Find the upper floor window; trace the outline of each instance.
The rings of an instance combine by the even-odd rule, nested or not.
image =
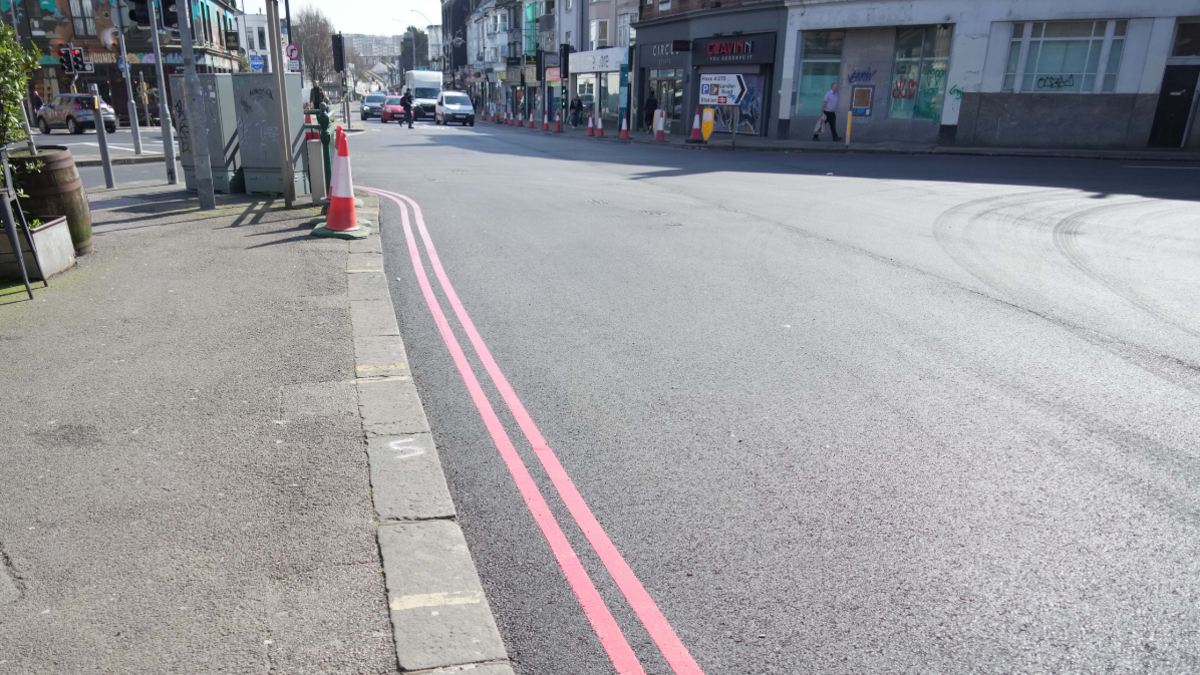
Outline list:
[[[70,9],[73,22],[74,37],[95,37],[96,31],[93,6],[91,0],[70,0]]]
[[[593,20],[591,23],[591,36],[589,49],[594,50],[609,47],[608,24],[608,20]]]
[[[1018,93],[1101,93],[1114,91],[1122,57],[1127,25],[1126,20],[1101,20],[1097,21],[1014,22],[1002,91]]]
[[[631,23],[636,14],[623,14],[618,16],[618,38],[617,47],[628,48],[636,38],[636,30],[632,28]]]
[[[1200,23],[1181,23],[1177,24],[1175,40],[1173,45],[1172,56],[1177,57],[1191,57],[1200,56]]]

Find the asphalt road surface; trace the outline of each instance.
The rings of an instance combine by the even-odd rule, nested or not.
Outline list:
[[[397,204],[386,198],[382,223],[386,261],[402,330],[467,535],[509,650],[521,675],[645,673],[1200,673],[1200,395],[1200,167],[1170,163],[1011,158],[705,152],[601,143],[491,125],[405,129],[373,122],[350,141],[355,182],[415,199],[423,218],[406,211],[429,291],[422,290]],[[510,439],[588,577],[567,574],[501,447]],[[621,635],[597,638],[605,613],[612,615]],[[636,591],[639,583],[664,620],[659,624]],[[455,298],[439,277],[429,253],[436,253]],[[447,320],[444,331],[434,320],[429,295]],[[626,643],[641,665],[620,661]],[[587,599],[588,580],[603,600]]]

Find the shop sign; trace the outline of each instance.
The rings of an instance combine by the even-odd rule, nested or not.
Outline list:
[[[525,84],[528,86],[534,86],[539,84],[537,77],[537,66],[525,66]]]
[[[545,77],[548,82],[558,82],[561,80],[560,69],[559,67],[552,67],[546,69],[545,73]]]
[[[581,52],[571,53],[569,57],[569,73],[608,72],[614,72],[619,71],[621,66],[626,64],[627,49],[617,47]]]
[[[757,34],[696,39],[693,49],[693,65],[755,63],[773,63],[775,59],[775,33],[761,33]]]

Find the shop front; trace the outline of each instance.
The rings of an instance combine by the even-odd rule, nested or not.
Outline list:
[[[669,40],[639,46],[635,87],[638,109],[644,111],[649,95],[653,92],[658,109],[664,110],[664,131],[669,134],[682,134],[684,130],[684,94],[685,74],[690,71],[691,40]],[[631,120],[631,127],[641,130],[648,130],[652,122],[642,114],[635,124]]]
[[[637,68],[633,92],[641,105],[652,90],[659,106],[666,112],[668,133],[689,133],[700,96],[701,76],[708,74],[740,74],[746,84],[747,92],[736,112],[732,107],[717,108],[716,133],[731,132],[736,122],[738,133],[765,136],[778,133],[776,109],[782,71],[776,63],[787,32],[787,9],[783,2],[766,1],[723,6],[716,2],[706,9],[650,17],[635,24],[638,39]],[[644,128],[644,116],[638,122]]]
[[[693,82],[698,86],[704,74],[737,74],[745,84],[745,92],[739,106],[717,106],[714,133],[730,133],[736,128],[738,134],[766,136],[771,100],[769,87],[773,81],[776,33],[752,34],[695,39],[692,49]]]
[[[569,60],[573,94],[580,98],[584,107],[584,124],[589,111],[610,128],[618,126],[622,107],[621,94],[621,72],[628,67],[627,57],[628,51],[623,48],[608,48],[570,54]]]

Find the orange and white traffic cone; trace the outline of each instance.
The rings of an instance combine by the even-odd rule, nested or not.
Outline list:
[[[556,112],[555,121],[555,126],[554,133],[562,133],[563,131],[562,127],[561,112]]]
[[[528,122],[528,128],[536,130],[535,115],[532,110],[529,115]]]
[[[700,108],[697,107],[692,128],[691,136],[688,140],[689,143],[702,143],[703,139],[701,131],[701,123]]]
[[[661,110],[657,110],[655,117],[655,141],[664,142],[666,141],[665,134],[665,112]]]
[[[619,138],[624,140],[628,140],[629,138],[628,122],[627,115],[622,116],[622,123]]]
[[[357,221],[355,201],[346,135],[339,125],[336,129],[336,154],[333,158],[330,191],[330,203],[326,216],[326,221],[311,232],[313,236],[349,239],[363,239],[370,235],[369,223]]]
[[[604,136],[603,121],[601,116],[597,113],[596,120],[596,138],[603,138]]]
[[[544,116],[542,128],[542,131],[549,131],[549,121],[548,112],[544,112]]]
[[[319,140],[319,133],[316,129],[312,127],[313,123],[311,114],[305,114],[305,125],[306,129],[305,136],[305,141],[314,140]]]
[[[593,117],[591,113],[589,113],[588,122],[588,127],[586,135],[589,136],[595,136],[595,129],[593,123]]]

